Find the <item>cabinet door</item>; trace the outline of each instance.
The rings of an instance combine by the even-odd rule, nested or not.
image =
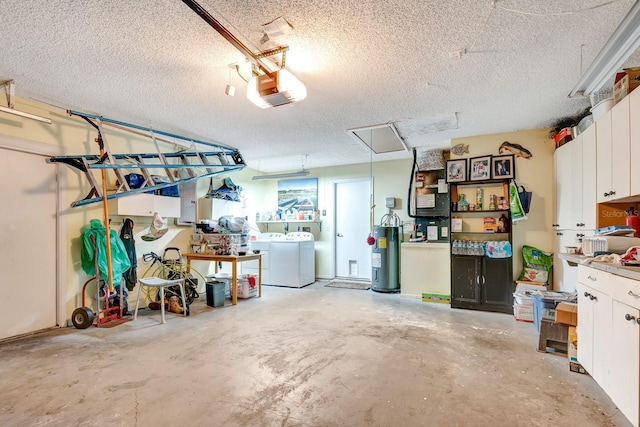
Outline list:
[[[482,257],[474,256],[470,256],[452,255],[451,259],[452,269],[452,276],[451,307],[468,307],[474,305],[480,304],[480,284],[482,279],[481,274],[481,263]]]
[[[576,140],[570,142],[569,162],[571,174],[569,178],[570,203],[569,210],[570,214],[569,219],[569,229],[578,229],[584,226],[582,220],[583,215],[582,211],[583,201],[582,183],[583,167],[582,168],[583,153],[582,134]]]
[[[584,224],[583,228],[588,229],[595,229],[597,220],[596,189],[596,128],[593,124],[581,134],[582,140],[582,206],[577,208],[581,211],[581,223]]]
[[[594,339],[593,335],[594,317],[594,303],[590,300],[589,296],[591,292],[590,288],[579,282],[576,286],[578,294],[578,318],[577,325],[578,345],[577,352],[578,362],[583,366],[585,370],[591,374],[593,373],[593,363]]]
[[[611,138],[611,110],[595,122],[596,130],[596,152],[597,158],[596,181],[596,199],[598,203],[605,202],[611,199],[609,195],[612,188],[612,177],[611,172],[612,164],[611,149],[612,151]]]
[[[483,257],[483,279],[481,283],[482,295],[482,303],[495,306],[502,306],[510,309],[513,304],[513,275],[512,258],[497,259],[493,258]]]
[[[159,215],[166,218],[179,218],[181,213],[180,209],[181,205],[180,198],[175,197],[161,196],[155,196],[153,200],[154,204],[154,212],[158,212]]]
[[[629,110],[630,104],[629,95],[617,103],[611,110],[611,144],[612,148],[611,155],[612,189],[614,193],[610,198],[617,199],[630,196],[630,130],[630,123]]]
[[[571,226],[572,207],[572,191],[573,181],[571,178],[572,168],[571,149],[571,143],[561,146],[554,152],[555,172],[556,176],[555,180],[556,188],[556,219],[555,224],[558,224],[557,229],[566,229],[575,228]]]
[[[640,326],[636,321],[640,316],[640,311],[615,300],[612,303],[612,345],[610,353],[611,357],[611,381],[610,396],[615,404],[632,423],[637,426],[639,422],[640,388]]]
[[[628,96],[629,100],[630,117],[634,118],[630,124],[630,159],[640,159],[640,120],[636,119],[640,116],[640,91],[633,90]],[[640,194],[640,168],[635,164],[630,169],[630,195],[636,195]]]
[[[568,266],[567,261],[563,260],[558,257],[558,253],[566,253],[566,246],[577,246],[577,231],[567,230],[557,231],[554,241],[553,279],[554,289],[564,291],[572,292],[576,290],[577,276],[577,268]]]
[[[590,289],[590,292],[595,298],[593,302],[593,371],[591,374],[598,384],[609,394],[611,389],[610,384],[611,349],[612,315],[612,299],[607,295],[594,289]],[[578,348],[580,345],[580,337],[579,339]]]

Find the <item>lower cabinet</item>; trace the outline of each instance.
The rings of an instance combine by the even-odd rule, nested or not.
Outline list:
[[[465,308],[508,313],[513,313],[513,275],[512,258],[489,258],[484,256],[464,255],[451,255],[452,274],[451,289],[451,308]]]
[[[635,427],[640,426],[640,282],[584,266],[578,266],[578,297],[578,361],[608,395],[620,410]]]

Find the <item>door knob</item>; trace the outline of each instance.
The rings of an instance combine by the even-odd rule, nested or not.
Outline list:
[[[340,233],[337,233],[336,236],[339,237],[344,237],[344,235]]]
[[[626,315],[625,313],[625,319],[628,321],[635,321],[636,319],[635,317],[627,313]]]

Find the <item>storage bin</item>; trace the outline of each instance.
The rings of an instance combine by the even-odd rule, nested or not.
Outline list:
[[[208,306],[213,307],[217,307],[224,306],[225,298],[225,283],[217,281],[208,281],[206,284],[206,302]]]

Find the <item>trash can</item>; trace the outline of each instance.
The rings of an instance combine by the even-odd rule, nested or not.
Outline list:
[[[225,298],[225,283],[217,281],[208,281],[206,284],[206,304],[211,307],[217,307],[224,306]]]

